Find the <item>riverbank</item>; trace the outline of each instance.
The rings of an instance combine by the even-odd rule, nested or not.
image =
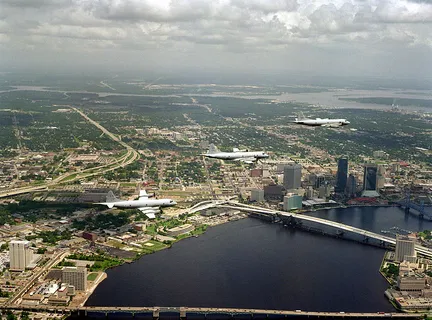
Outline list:
[[[73,300],[70,306],[83,306],[87,301],[96,289],[104,280],[108,278],[106,271],[116,268],[125,264],[129,264],[134,263],[141,259],[143,256],[152,254],[163,250],[172,248],[174,244],[186,239],[193,237],[198,237],[206,232],[209,228],[235,221],[246,218],[248,216],[242,213],[241,215],[231,216],[222,216],[204,217],[208,220],[205,220],[210,224],[205,224],[199,225],[192,231],[178,236],[171,241],[166,245],[157,247],[151,251],[149,250],[138,253],[136,255],[133,259],[123,259],[123,263],[110,267],[106,269],[99,273],[95,281],[90,283],[90,288],[83,292],[78,294]]]

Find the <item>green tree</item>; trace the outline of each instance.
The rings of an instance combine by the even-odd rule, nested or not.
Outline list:
[[[30,313],[26,311],[22,311],[20,318],[22,320],[30,320],[29,314]]]

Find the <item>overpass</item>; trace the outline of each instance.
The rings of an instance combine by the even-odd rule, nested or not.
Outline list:
[[[271,216],[275,218],[278,217],[284,220],[290,220],[295,219],[299,221],[307,221],[335,228],[342,231],[355,233],[363,236],[367,239],[375,239],[384,243],[395,245],[397,241],[393,238],[366,230],[329,220],[306,215],[268,209],[250,205],[243,204],[231,201],[215,201],[211,203],[209,202],[194,207],[193,212],[197,212],[201,210],[208,209],[214,207],[219,207],[242,211],[250,213],[256,213]],[[420,245],[416,245],[415,248],[418,254],[428,257],[432,257],[432,249]]]
[[[166,318],[173,319],[275,319],[295,317],[322,318],[390,318],[399,318],[424,319],[427,313],[398,313],[370,312],[364,313],[352,312],[320,312],[296,310],[275,310],[257,309],[235,308],[212,308],[190,307],[117,307],[95,306],[70,307],[54,306],[44,306],[28,306],[6,307],[5,309],[21,311],[57,313],[66,314],[75,314],[79,316],[95,316],[100,319],[103,316],[109,318],[120,318],[130,317],[152,319],[162,319]]]

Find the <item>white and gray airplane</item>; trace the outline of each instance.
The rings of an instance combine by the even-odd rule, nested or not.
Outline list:
[[[268,158],[269,156],[268,154],[262,151],[256,151],[240,150],[237,148],[233,148],[233,152],[222,152],[213,144],[211,144],[207,153],[200,155],[210,158],[214,158],[224,160],[240,161],[246,163],[252,163],[256,162],[260,159]]]
[[[312,119],[305,118],[302,112],[300,112],[297,119],[296,117],[294,123],[309,126],[314,126],[333,127],[337,127],[344,126],[350,124],[350,122],[345,119],[331,119],[327,118],[323,119],[320,118]]]
[[[149,199],[155,195],[150,195],[144,190],[140,190],[138,200],[120,200],[114,195],[112,191],[109,191],[106,198],[106,202],[102,203],[96,203],[99,204],[105,205],[109,208],[117,207],[120,208],[136,208],[145,214],[148,218],[153,219],[155,218],[155,214],[160,213],[160,207],[173,206],[177,204],[174,200],[170,199]]]

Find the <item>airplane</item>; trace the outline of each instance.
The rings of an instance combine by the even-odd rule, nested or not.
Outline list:
[[[155,195],[150,195],[144,190],[140,190],[138,200],[123,200],[119,199],[114,195],[112,191],[109,191],[106,198],[106,202],[102,203],[96,203],[99,204],[105,205],[109,208],[117,207],[120,208],[136,208],[145,214],[150,219],[154,219],[156,213],[160,213],[160,207],[173,206],[177,204],[174,200],[170,199],[148,199]]]
[[[237,148],[233,148],[233,152],[221,152],[214,144],[210,144],[208,152],[200,155],[210,158],[214,158],[218,159],[225,160],[241,161],[245,163],[253,163],[258,161],[259,159],[268,158],[269,156],[268,154],[262,151],[256,151],[240,150]]]
[[[294,123],[303,125],[312,126],[334,127],[338,127],[343,126],[350,124],[350,122],[345,119],[331,119],[327,118],[323,119],[319,118],[313,119],[309,119],[304,116],[302,112],[300,112],[297,119],[296,117]]]

